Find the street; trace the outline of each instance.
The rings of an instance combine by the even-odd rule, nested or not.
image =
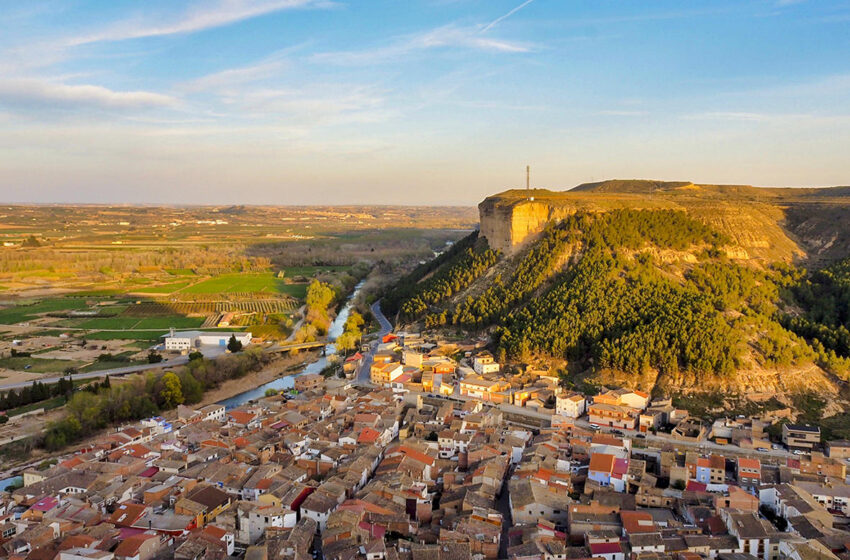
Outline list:
[[[380,307],[380,301],[377,301],[371,305],[371,311],[379,323],[380,327],[377,337],[377,341],[372,343],[370,350],[363,358],[362,362],[355,378],[357,382],[370,384],[370,372],[373,361],[373,355],[381,339],[392,331],[392,325],[384,315]]]

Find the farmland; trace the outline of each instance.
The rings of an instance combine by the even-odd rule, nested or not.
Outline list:
[[[246,292],[251,293],[255,292],[266,293],[282,293],[281,289],[285,287],[284,280],[276,278],[271,272],[266,274],[227,274],[215,277],[183,289],[180,293],[187,294],[217,294]]]
[[[183,330],[202,329],[249,330],[262,339],[285,339],[298,322],[310,282],[317,279],[344,294],[361,278],[377,269],[385,273],[429,257],[474,225],[478,217],[472,208],[357,208],[201,207],[196,208],[67,206],[18,206],[4,214],[0,222],[0,330],[7,331],[0,339],[0,377],[60,372],[69,367],[91,370],[127,364],[99,358],[99,354],[121,355],[134,361],[145,359],[149,349],[171,328]]]

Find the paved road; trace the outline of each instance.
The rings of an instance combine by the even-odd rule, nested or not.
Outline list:
[[[100,378],[101,377],[118,375],[119,376],[158,368],[183,365],[189,361],[188,356],[181,355],[164,359],[163,362],[151,364],[140,364],[132,366],[128,366],[83,373],[77,373],[73,375],[74,380]],[[24,382],[12,384],[0,384],[0,390],[18,389],[31,386],[34,380],[47,384],[58,382],[63,376],[42,376]],[[217,347],[202,347],[200,350],[206,358],[215,359],[225,354]]]
[[[380,301],[376,301],[371,307],[372,314],[378,320],[380,327],[378,335],[378,341],[372,343],[369,351],[364,357],[357,375],[356,382],[370,384],[370,371],[373,360],[374,353],[380,341],[384,336],[392,331],[392,326],[388,319],[384,316],[380,306]]]
[[[74,380],[98,378],[106,376],[121,375],[170,366],[182,365],[188,362],[188,356],[178,356],[162,362],[153,364],[143,364],[102,370],[84,373],[77,373],[72,376]],[[0,385],[0,390],[18,389],[25,387],[30,387],[34,381],[38,381],[47,384],[58,382],[63,376],[55,376],[51,377],[43,376],[21,383]]]

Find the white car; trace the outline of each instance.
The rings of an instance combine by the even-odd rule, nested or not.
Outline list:
[[[599,430],[600,428],[601,427],[597,424],[591,423],[590,426],[592,429]]]
[[[802,455],[805,453],[801,450],[797,449],[793,451],[794,456],[795,455]]]

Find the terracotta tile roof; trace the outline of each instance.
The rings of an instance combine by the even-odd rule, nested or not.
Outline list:
[[[615,457],[613,455],[602,453],[594,453],[591,457],[589,469],[591,471],[602,472],[610,474],[613,470]]]

